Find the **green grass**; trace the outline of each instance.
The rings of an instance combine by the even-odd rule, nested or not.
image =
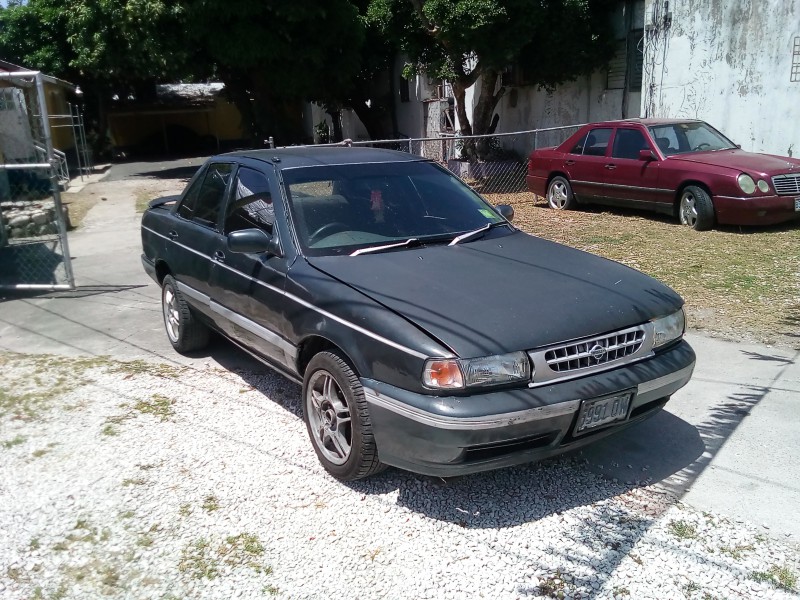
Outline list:
[[[25,443],[27,438],[21,435],[16,435],[13,439],[4,441],[2,443],[3,448],[8,449]]]
[[[134,409],[145,414],[150,414],[159,418],[162,422],[167,421],[174,413],[172,406],[175,401],[167,397],[160,394],[154,394],[149,400],[140,400],[134,405]]]
[[[219,500],[213,495],[209,495],[204,498],[202,508],[208,512],[212,512],[218,510],[219,506]]]
[[[785,566],[773,565],[767,572],[755,572],[751,574],[750,578],[756,581],[769,583],[781,589],[791,592],[797,591],[797,575]]]
[[[695,526],[685,521],[679,520],[681,521],[671,521],[668,526],[671,533],[679,539],[693,539],[697,537],[697,531]]]
[[[763,228],[743,228],[723,227],[704,232],[696,232],[667,217],[639,211],[593,207],[571,211],[555,211],[529,193],[486,195],[494,203],[510,203],[515,209],[514,223],[522,230],[615,260],[638,269],[667,283],[685,298],[690,327],[740,339],[742,334],[754,340],[800,347],[798,339],[792,335],[800,326],[800,265],[800,226],[796,223]]]
[[[242,533],[235,536],[228,536],[222,543],[212,544],[207,538],[201,538],[184,547],[179,565],[179,571],[189,573],[194,579],[215,579],[223,566],[249,568],[258,573],[271,574],[272,568],[261,563],[259,559],[264,554],[265,548],[256,535],[246,533]]]

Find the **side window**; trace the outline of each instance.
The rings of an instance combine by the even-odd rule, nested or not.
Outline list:
[[[638,159],[640,150],[645,149],[649,149],[649,145],[641,131],[637,129],[625,129],[621,128],[616,130],[612,151],[612,157],[616,158],[633,159]]]
[[[581,137],[580,139],[570,151],[570,153],[575,154],[583,154],[584,147],[586,143],[587,138],[589,134],[587,134]]]
[[[242,167],[238,170],[233,192],[233,196],[227,208],[224,228],[226,233],[243,229],[258,227],[272,234],[275,218],[274,207],[268,179],[264,174],[246,167]]]
[[[194,186],[189,190],[177,212],[183,217],[196,221],[207,226],[216,227],[217,221],[224,198],[225,191],[231,175],[232,165],[224,163],[210,164],[195,194]]]
[[[198,195],[204,178],[204,175],[195,180],[185,194],[182,201],[177,210],[179,215],[186,219],[191,219],[195,209]]]
[[[677,153],[681,146],[681,145],[674,126],[670,125],[665,126],[651,127],[650,130],[652,136],[662,152],[667,156]]]
[[[583,152],[585,155],[600,156],[604,156],[611,136],[612,129],[608,128],[598,128],[590,131],[586,139]]]

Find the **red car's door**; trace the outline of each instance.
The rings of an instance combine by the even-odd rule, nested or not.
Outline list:
[[[672,191],[659,189],[660,160],[653,158],[659,156],[649,138],[640,127],[617,127],[612,141],[610,155],[604,165],[606,194],[608,198],[627,204],[653,209],[672,203]],[[653,153],[645,159],[640,154],[641,149]]]
[[[606,155],[613,128],[594,128],[581,138],[577,144],[564,157],[562,168],[568,174],[573,191],[579,202],[590,201],[596,198],[604,196],[604,187],[606,171],[605,166],[607,162]]]

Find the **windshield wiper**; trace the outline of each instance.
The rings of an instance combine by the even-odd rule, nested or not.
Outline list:
[[[487,224],[475,230],[456,236],[447,246],[452,246],[460,243],[467,240],[477,237],[482,234],[489,230],[495,223],[487,223]]]
[[[417,238],[411,238],[402,242],[378,246],[369,247],[358,249],[353,252],[348,256],[356,256],[369,253],[378,252],[389,249],[402,247],[410,245],[419,241]]]

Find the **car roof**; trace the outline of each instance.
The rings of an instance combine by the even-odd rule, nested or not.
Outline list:
[[[703,122],[697,119],[662,118],[628,118],[630,119],[615,120],[590,123],[589,126],[615,126],[627,124],[640,124],[644,126],[655,126],[672,124],[676,123]]]
[[[284,169],[313,166],[374,163],[413,162],[423,161],[428,159],[403,152],[365,147],[328,146],[319,147],[310,146],[299,146],[273,149],[263,149],[238,151],[215,156],[211,160],[235,156],[253,159],[271,163],[277,168]]]

